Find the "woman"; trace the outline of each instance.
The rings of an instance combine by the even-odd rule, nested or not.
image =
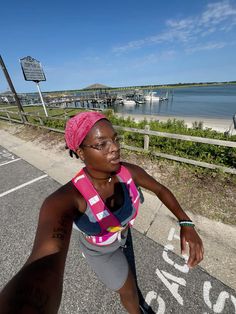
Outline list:
[[[73,153],[84,162],[85,166],[72,180],[47,197],[42,206],[40,212],[38,226],[32,251],[26,263],[18,273],[7,285],[1,293],[0,303],[1,313],[37,313],[41,311],[45,313],[57,313],[60,304],[62,292],[64,268],[70,239],[73,221],[80,231],[80,246],[84,256],[99,278],[107,287],[119,293],[121,301],[128,313],[141,313],[137,289],[134,278],[122,249],[125,244],[129,227],[133,222],[137,214],[139,201],[139,196],[136,186],[140,186],[155,193],[160,200],[166,205],[180,222],[181,250],[184,252],[188,241],[190,255],[188,262],[188,267],[194,267],[203,259],[203,247],[202,242],[194,228],[194,224],[184,212],[171,192],[138,166],[120,161],[120,148],[118,135],[110,123],[103,114],[95,112],[83,112],[70,119],[67,123],[65,131],[65,138],[72,157]]]

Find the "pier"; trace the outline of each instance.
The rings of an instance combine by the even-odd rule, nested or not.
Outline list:
[[[110,108],[114,106],[115,104],[119,104],[124,105],[126,101],[133,101],[133,104],[140,105],[151,101],[146,99],[148,92],[136,89],[133,90],[121,91],[114,91],[100,90],[91,92],[91,91],[82,92],[77,95],[64,95],[59,97],[55,95],[45,96],[45,99],[48,107],[54,107],[67,108],[71,107],[76,108],[96,108],[101,109]],[[169,96],[166,91],[165,95],[159,97],[159,101],[167,101]],[[170,96],[173,97],[173,92]]]

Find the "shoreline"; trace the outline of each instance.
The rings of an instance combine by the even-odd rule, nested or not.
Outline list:
[[[155,121],[166,122],[170,119],[171,120],[175,119],[178,120],[184,120],[184,121],[188,128],[192,128],[192,124],[196,121],[199,122],[203,122],[203,129],[210,128],[215,131],[222,132],[228,131],[231,126],[232,128],[233,120],[234,119],[220,118],[213,118],[195,117],[173,116],[156,116],[141,114],[143,115],[134,114],[120,113],[116,113],[117,116],[127,118],[129,117],[134,119],[137,123],[138,122],[145,119],[148,121],[154,120]],[[232,134],[236,133],[235,129]]]

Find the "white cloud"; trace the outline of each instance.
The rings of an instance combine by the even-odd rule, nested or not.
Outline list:
[[[208,43],[204,45],[199,45],[191,48],[191,47],[185,49],[186,52],[191,53],[198,51],[211,50],[220,49],[226,46],[226,43],[220,42],[218,43]]]
[[[229,18],[233,18],[235,22],[236,13],[236,9],[228,2],[230,1],[222,1],[224,2],[219,2],[208,4],[206,11],[202,14],[200,22],[203,25],[209,26],[213,24],[214,25],[218,24],[225,20],[228,20]]]
[[[166,51],[157,53],[153,53],[145,56],[144,57],[136,58],[131,62],[130,61],[130,65],[134,68],[139,68],[143,66],[145,66],[149,64],[153,64],[161,62],[165,60],[169,60],[173,58],[175,56],[176,52],[173,50],[168,50]]]
[[[131,41],[125,44],[113,48],[113,52],[120,53],[127,52],[134,49],[140,49],[147,46],[163,43],[178,43],[184,45],[185,50],[191,51],[193,52],[199,50],[199,47],[206,47],[208,46],[201,42],[201,38],[208,39],[211,35],[228,32],[234,28],[236,24],[236,6],[231,4],[228,0],[224,1],[218,2],[208,4],[204,11],[200,15],[193,16],[178,20],[170,19],[166,21],[166,29],[161,33],[134,41]],[[214,45],[208,49],[219,49],[220,44],[216,44],[214,48]]]

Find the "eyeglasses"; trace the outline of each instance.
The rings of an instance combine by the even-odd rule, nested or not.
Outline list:
[[[111,145],[114,144],[120,147],[120,143],[122,139],[120,136],[118,136],[113,139],[115,140],[109,139],[104,140],[99,143],[92,145],[90,145],[82,144],[81,147],[86,147],[95,149],[101,151],[106,154],[107,153],[109,153]]]

